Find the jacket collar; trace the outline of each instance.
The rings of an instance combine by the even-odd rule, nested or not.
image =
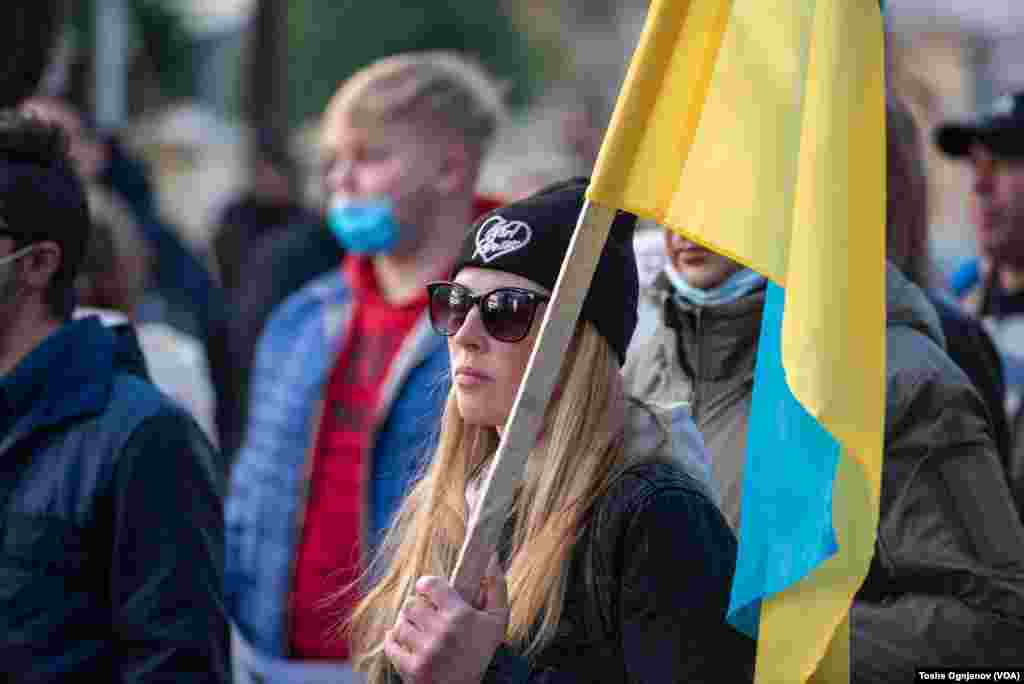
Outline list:
[[[0,440],[0,453],[37,430],[101,412],[107,404],[115,367],[119,354],[119,339],[94,316],[66,323],[29,354],[0,384],[0,397],[13,418]]]
[[[684,311],[691,312],[700,311],[702,316],[729,318],[746,316],[751,311],[763,307],[765,290],[763,286],[733,302],[711,306],[700,306],[674,297],[675,291],[667,276],[662,271],[654,279],[651,286],[651,290],[662,307],[667,301],[676,300],[678,308]]]
[[[664,274],[660,274],[651,285],[653,301],[659,308],[661,318],[666,328],[675,332],[666,339],[680,346],[680,359],[695,382],[728,380],[735,377],[753,374],[766,291],[762,288],[735,301],[717,306],[701,307],[682,301],[673,296],[674,290]]]
[[[946,342],[939,316],[934,306],[929,300],[925,292],[907,278],[891,263],[886,264],[886,327],[906,327],[911,328],[924,335],[944,349],[946,348]]]
[[[353,313],[355,292],[340,269],[335,269],[310,282],[299,294],[306,302],[317,307],[320,313],[322,331],[327,349],[338,349],[339,341],[347,332]],[[445,338],[435,333],[430,324],[428,311],[424,310],[411,332],[407,335],[389,369],[379,396],[378,425],[386,418],[391,409],[392,404],[409,372],[429,357],[443,350],[447,343]],[[316,373],[320,382],[326,382],[334,362],[334,355],[328,353],[321,368]]]

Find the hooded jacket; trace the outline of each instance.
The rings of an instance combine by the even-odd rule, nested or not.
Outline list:
[[[91,317],[64,324],[0,380],[0,458],[5,466],[0,481],[0,676],[4,682],[60,683],[89,682],[228,682],[228,630],[222,595],[223,539],[222,486],[213,449],[194,420],[148,381],[139,347],[129,328],[114,331]]]
[[[922,292],[890,265],[887,270],[887,378],[885,446],[878,541],[872,566],[852,611],[852,679],[856,682],[910,681],[917,668],[956,666],[1019,666],[1024,660],[1024,536],[999,459],[984,404],[966,376],[947,356],[938,316]],[[629,392],[660,405],[689,404],[706,442],[725,514],[738,531],[740,490],[754,368],[764,294],[760,292],[714,310],[678,305],[665,278],[660,276],[643,296],[653,335],[634,344],[624,369]]]
[[[738,529],[742,466],[759,334],[765,297],[763,288],[729,304],[703,308],[680,302],[672,298],[673,290],[666,276],[660,272],[651,287],[641,292],[641,320],[622,372],[628,394],[666,410],[687,406],[704,440],[711,465],[712,480],[720,494],[723,513],[734,529]]]

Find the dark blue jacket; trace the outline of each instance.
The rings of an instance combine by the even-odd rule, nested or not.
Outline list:
[[[147,381],[141,355],[131,336],[118,336],[93,317],[64,324],[0,381],[0,600],[0,680],[19,682],[228,682],[228,635],[221,591],[223,568],[222,478],[217,473],[214,451],[195,422]]]

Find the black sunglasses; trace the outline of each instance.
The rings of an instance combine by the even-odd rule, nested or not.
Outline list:
[[[549,296],[526,289],[513,287],[501,287],[477,296],[468,288],[455,282],[442,281],[429,283],[427,287],[429,299],[429,314],[434,331],[445,336],[456,335],[474,306],[479,306],[482,324],[489,335],[497,340],[510,343],[519,342],[529,334],[539,303],[551,300]]]

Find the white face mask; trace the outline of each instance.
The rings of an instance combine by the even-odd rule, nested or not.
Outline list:
[[[3,257],[0,257],[0,292],[4,293],[5,299],[8,295],[8,289],[14,278],[14,272],[11,266],[16,260],[32,252],[35,246],[30,244]]]
[[[5,266],[28,254],[34,249],[34,245],[30,244],[3,257],[0,257],[0,266]]]

